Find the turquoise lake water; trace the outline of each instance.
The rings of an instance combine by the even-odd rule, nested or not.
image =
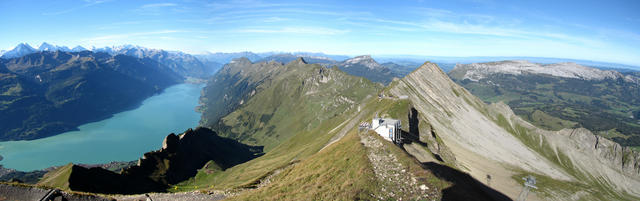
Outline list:
[[[129,161],[138,159],[143,153],[161,148],[162,141],[170,133],[181,133],[187,129],[197,127],[201,115],[195,111],[203,85],[191,84],[179,84],[168,88],[162,93],[144,100],[140,107],[132,110],[119,113],[108,119],[96,122],[81,125],[78,131],[72,131],[46,138],[29,141],[18,141],[0,142],[0,155],[4,158],[0,162],[5,168],[11,168],[23,171],[29,171],[67,164],[71,162],[89,164],[107,163],[113,161]]]

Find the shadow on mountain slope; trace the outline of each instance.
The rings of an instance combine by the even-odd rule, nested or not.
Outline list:
[[[509,197],[483,184],[465,173],[450,167],[433,162],[422,163],[422,167],[430,171],[439,178],[447,181],[453,183],[453,185],[442,190],[442,201],[453,201],[474,200],[478,201],[485,200],[489,201],[490,200],[507,201],[511,200]]]

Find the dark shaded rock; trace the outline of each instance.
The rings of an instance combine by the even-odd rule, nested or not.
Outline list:
[[[262,147],[257,147],[245,145],[233,140],[218,136],[215,132],[207,128],[200,127],[194,130],[190,129],[178,136],[171,134],[165,138],[162,149],[156,151],[145,153],[143,157],[139,160],[138,165],[124,170],[122,174],[137,177],[147,177],[157,182],[165,185],[178,183],[196,175],[198,169],[202,168],[208,161],[213,161],[220,167],[225,169],[254,158],[261,155],[262,151]]]
[[[75,165],[74,165],[68,181],[70,189],[76,191],[99,193],[114,193],[131,194],[149,192],[163,192],[167,186],[156,182],[150,179],[145,177],[127,176],[116,173],[97,167],[91,168],[87,168]]]
[[[165,150],[170,152],[174,152],[177,146],[178,146],[179,140],[178,136],[177,136],[173,133],[172,133],[166,137],[163,142],[162,146],[162,150]],[[190,128],[189,130],[191,130]]]

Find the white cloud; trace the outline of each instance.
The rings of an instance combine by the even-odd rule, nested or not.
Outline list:
[[[187,31],[179,30],[159,30],[161,31],[145,32],[128,33],[122,34],[116,34],[106,35],[88,38],[82,39],[79,41],[86,42],[102,43],[105,42],[117,42],[118,40],[129,39],[135,37],[149,36],[153,36],[160,35],[160,36],[157,37],[167,37],[162,35],[176,33],[182,33]]]
[[[68,9],[52,12],[45,12],[41,14],[43,15],[59,15],[68,13],[82,8],[85,8],[100,4],[105,3],[110,1],[112,0],[84,0],[86,3],[80,6],[68,8]]]
[[[146,4],[141,6],[140,8],[145,9],[153,8],[168,7],[173,7],[178,5],[174,3],[155,3],[153,4]]]

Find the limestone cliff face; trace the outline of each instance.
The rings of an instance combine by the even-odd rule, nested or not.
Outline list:
[[[589,130],[582,128],[576,129],[566,129],[559,132],[560,134],[567,135],[571,140],[575,141],[580,150],[591,150],[596,155],[603,159],[604,162],[613,168],[621,171],[626,176],[634,177],[640,180],[640,153],[632,150],[628,147],[624,147],[619,144],[600,136],[595,135]]]

